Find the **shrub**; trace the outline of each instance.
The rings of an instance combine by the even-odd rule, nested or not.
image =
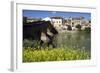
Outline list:
[[[69,24],[67,30],[72,30],[71,24],[70,26]]]
[[[23,41],[23,47],[28,48],[26,47],[30,47],[34,49],[40,49],[41,48],[40,45],[40,41],[32,40],[34,41],[26,39],[24,40]]]
[[[23,46],[26,47],[32,47],[33,43],[33,42],[27,39],[23,40]]]
[[[76,24],[76,28],[78,28],[78,30],[81,30],[81,25],[78,24],[77,26]]]
[[[86,32],[90,32],[91,30],[91,28],[90,27],[86,27],[84,31]]]

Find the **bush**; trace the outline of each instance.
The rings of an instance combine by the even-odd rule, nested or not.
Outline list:
[[[90,32],[91,30],[91,28],[90,27],[86,27],[84,31],[86,32]]]
[[[32,42],[32,40],[24,39],[23,42],[23,47],[25,48],[30,47],[36,49],[40,49],[41,48],[40,45],[40,41],[33,40]]]
[[[76,24],[76,28],[78,28],[78,30],[81,30],[81,25],[78,24],[77,26]]]
[[[70,26],[69,24],[67,30],[72,30],[71,24]]]
[[[32,47],[33,43],[33,42],[27,39],[26,39],[24,40],[23,41],[23,47]]]

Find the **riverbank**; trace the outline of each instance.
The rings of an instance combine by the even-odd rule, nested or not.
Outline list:
[[[80,32],[77,30],[69,30],[57,29],[58,33],[67,33],[67,32],[71,33]]]
[[[57,29],[58,33],[63,33],[68,32],[72,33],[79,32],[86,32],[90,33],[91,32],[91,28],[87,28],[89,27],[85,28],[83,31],[83,29],[79,30],[80,29],[74,30],[67,30],[61,29]]]

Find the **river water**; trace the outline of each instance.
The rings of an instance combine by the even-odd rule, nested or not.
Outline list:
[[[85,49],[89,51],[91,50],[91,34],[86,32],[80,31],[66,31],[68,32],[64,32],[57,35],[57,37],[56,37],[54,42],[58,48],[59,47],[64,46],[72,48]]]

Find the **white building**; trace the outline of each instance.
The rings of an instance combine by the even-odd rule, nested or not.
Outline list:
[[[60,29],[62,28],[63,20],[63,18],[61,17],[51,17],[51,22],[54,26],[55,28]]]
[[[82,20],[83,22],[84,17],[71,17],[69,18],[71,22],[70,26],[71,24],[71,27],[76,27],[76,25],[82,25]]]

